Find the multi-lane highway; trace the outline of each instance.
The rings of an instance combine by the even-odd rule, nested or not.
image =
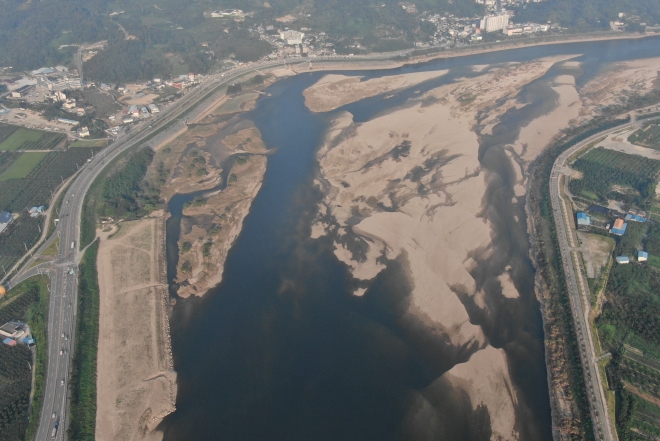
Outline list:
[[[79,241],[82,210],[86,193],[101,171],[119,155],[133,146],[143,143],[156,131],[176,119],[175,123],[163,129],[165,134],[174,133],[183,127],[182,114],[201,103],[211,91],[246,74],[285,64],[306,63],[310,61],[366,61],[383,60],[403,55],[410,51],[359,57],[322,57],[310,59],[279,60],[252,64],[208,77],[198,88],[194,89],[169,107],[162,110],[159,115],[134,127],[130,133],[123,134],[101,152],[85,164],[66,192],[59,213],[59,221],[54,234],[39,248],[35,254],[7,284],[13,286],[28,278],[40,273],[50,276],[50,300],[48,322],[48,358],[44,400],[41,411],[36,440],[66,439],[66,431],[68,426],[67,401],[69,397],[68,382],[75,338],[76,302],[78,291],[77,266],[80,260]],[[56,258],[53,262],[26,269],[56,238],[60,240]]]

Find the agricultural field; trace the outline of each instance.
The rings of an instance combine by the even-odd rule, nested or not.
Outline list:
[[[571,167],[583,173],[582,179],[572,179],[570,183],[570,189],[573,194],[593,199],[594,194],[599,202],[606,202],[609,198],[641,207],[645,207],[652,202],[655,192],[660,166],[660,161],[647,158],[636,155],[631,155],[600,147],[596,147],[576,160]]]
[[[37,342],[36,349],[36,362],[35,385],[33,408],[33,415],[29,415],[29,402],[32,383],[32,373],[30,367],[34,364],[31,351],[27,346],[21,345],[11,347],[0,344],[0,439],[8,441],[17,441],[25,439],[29,424],[28,417],[35,422],[29,427],[36,426],[43,397],[43,388],[45,373],[47,309],[48,301],[47,282],[43,279],[25,281],[11,290],[12,300],[0,304],[0,322],[4,323],[15,318],[29,324],[32,335]]]
[[[619,412],[617,419],[620,438],[625,440],[648,439],[660,437],[660,363],[633,347],[625,345],[620,356],[616,359],[618,363],[614,374],[621,390]]]
[[[0,247],[1,251],[0,256],[0,274],[4,275],[4,270],[9,271],[12,266],[26,253],[26,247],[29,249],[36,243],[40,235],[39,229],[44,227],[42,225],[43,218],[32,218],[24,214],[10,224],[0,235]]]
[[[0,174],[0,181],[4,181],[12,179],[19,179],[24,178],[49,154],[46,152],[30,152],[28,153],[23,153],[16,159],[13,162],[5,171]]]
[[[12,164],[21,154],[17,152],[0,152],[0,175],[8,168],[12,165]]]
[[[650,148],[657,150],[660,150],[660,124],[649,124],[645,127],[638,130],[628,137],[628,141],[634,144]]]
[[[66,140],[66,135],[62,134],[37,131],[20,127],[0,143],[0,151],[23,150],[52,150],[59,146],[62,142]]]
[[[0,123],[0,143],[4,141],[6,139],[20,127],[12,125],[4,124]]]
[[[0,188],[0,211],[8,210],[14,212],[19,212],[32,206],[48,205],[52,191],[58,187],[61,182],[69,177],[95,153],[101,148],[70,148],[64,151],[50,152],[24,178],[4,180]]]
[[[21,178],[13,178],[0,181],[0,211],[7,211],[19,213],[19,217],[6,228],[0,235],[0,263],[8,271],[24,254],[26,249],[34,245],[40,236],[40,230],[49,226],[43,225],[43,217],[30,218],[26,210],[33,206],[49,205],[52,194],[62,182],[75,173],[78,167],[86,162],[95,152],[100,151],[99,147],[81,147],[79,148],[70,148],[64,151],[44,152],[44,156],[34,168]],[[11,167],[0,175],[0,179],[4,179],[5,173],[11,172]],[[38,155],[42,153],[23,153],[22,155]],[[8,154],[3,152],[0,157]]]

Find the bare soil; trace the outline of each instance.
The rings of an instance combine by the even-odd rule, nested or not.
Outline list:
[[[154,430],[165,416],[175,410],[176,388],[176,374],[173,370],[166,303],[168,298],[164,262],[164,224],[162,216],[136,221],[121,223],[110,231],[100,232],[101,242],[98,258],[99,282],[101,303],[100,310],[97,380],[97,406],[96,439],[121,441],[144,440],[161,441],[163,434]]]

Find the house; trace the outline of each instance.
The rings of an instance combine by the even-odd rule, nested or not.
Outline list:
[[[578,228],[581,226],[590,226],[591,224],[591,219],[586,213],[582,212],[578,212],[576,215],[577,222]]]
[[[638,262],[643,262],[648,261],[649,255],[648,253],[643,251],[639,251],[638,254],[638,259],[637,257]]]
[[[16,346],[16,341],[10,338],[6,338],[3,340],[3,344],[10,346],[10,347],[15,346]]]
[[[17,321],[10,321],[1,326],[0,327],[0,336],[8,338],[17,339],[25,335],[25,329],[26,325],[24,323]]]
[[[66,100],[62,105],[63,108],[66,109],[72,109],[76,107],[76,100],[72,98],[70,99],[66,99]]]
[[[74,126],[78,125],[79,123],[78,121],[64,118],[58,118],[58,121],[62,123]]]
[[[285,41],[289,45],[293,45],[302,44],[305,34],[294,30],[287,30],[280,33],[280,38]]]
[[[616,219],[613,224],[613,225],[611,229],[611,233],[619,236],[623,236],[625,233],[627,227],[627,223],[624,222],[623,219]]]
[[[3,211],[5,212],[0,213],[0,233],[13,221],[13,217],[11,213],[7,211]]]
[[[626,214],[625,219],[627,221],[632,221],[644,223],[648,220],[645,217],[638,214],[629,212],[630,213]]]
[[[617,256],[616,258],[616,262],[619,264],[626,264],[630,263],[630,259],[626,256]]]
[[[79,136],[83,137],[87,137],[91,135],[87,126],[82,126],[78,131]]]
[[[28,95],[28,94],[34,87],[34,85],[25,85],[11,92],[11,96],[15,98],[20,98]]]
[[[159,109],[157,105],[152,103],[153,104],[149,104],[149,108],[152,114],[155,113],[159,113]]]

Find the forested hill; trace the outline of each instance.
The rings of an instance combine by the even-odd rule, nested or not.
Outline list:
[[[0,7],[0,66],[13,66],[15,70],[40,68],[45,65],[54,65],[70,59],[73,48],[68,51],[58,49],[59,45],[83,42],[92,42],[107,38],[118,31],[116,24],[109,28],[105,16],[105,2],[92,0],[68,1],[57,1],[49,0],[28,2],[11,0],[5,0]]]
[[[610,21],[617,20],[620,12],[625,13],[628,17],[637,15],[639,18],[638,22],[653,25],[660,24],[660,0],[545,0],[541,2],[526,4],[524,8],[517,8],[515,20],[520,22],[531,21],[542,22],[551,21],[579,31],[584,31],[610,28]]]

